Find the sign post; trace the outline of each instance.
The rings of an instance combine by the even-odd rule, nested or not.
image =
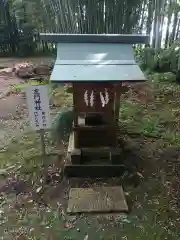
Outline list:
[[[41,85],[37,86],[27,86],[26,89],[26,93],[27,103],[28,107],[30,124],[32,128],[40,133],[41,142],[42,148],[42,154],[44,158],[46,156],[45,141],[44,135],[45,129],[47,129],[51,128],[50,108],[49,107],[49,90],[48,85]]]
[[[42,150],[42,154],[43,158],[46,157],[46,149],[45,144],[44,131],[42,128],[40,131],[40,134],[41,144]]]

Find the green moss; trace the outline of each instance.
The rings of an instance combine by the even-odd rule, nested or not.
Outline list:
[[[61,110],[63,111],[59,112],[55,118],[53,125],[53,129],[52,134],[54,140],[59,142],[63,141],[67,141],[69,135],[72,129],[73,119],[73,114],[74,114],[72,110]]]

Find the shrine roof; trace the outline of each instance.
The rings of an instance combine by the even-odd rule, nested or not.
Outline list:
[[[116,81],[114,82],[123,81],[146,81],[145,77],[143,73],[136,62],[134,58],[134,54],[132,46],[137,43],[143,44],[148,42],[148,36],[134,35],[108,35],[102,34],[98,35],[94,34],[88,35],[90,34],[41,34],[41,38],[46,41],[49,41],[57,43],[57,57],[51,76],[51,80],[54,82],[93,82]]]

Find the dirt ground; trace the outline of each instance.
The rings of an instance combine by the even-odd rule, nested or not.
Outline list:
[[[0,58],[0,69],[4,68],[8,68],[13,66],[15,64],[23,62],[32,62],[36,64],[36,63],[40,64],[52,62],[53,58],[49,57],[30,57],[28,58]]]
[[[39,157],[33,157],[40,154],[41,148],[38,135],[32,134],[27,134],[23,135],[21,131],[28,127],[27,120],[27,113],[22,112],[17,114],[16,107],[23,111],[24,105],[24,100],[21,95],[13,95],[0,101],[0,112],[1,118],[0,129],[0,133],[15,137],[10,144],[6,141],[7,148],[2,150],[0,157],[0,163],[4,162],[8,163],[8,173],[5,177],[0,185],[0,201],[5,202],[4,207],[0,207],[0,215],[2,210],[2,224],[0,224],[0,231],[6,239],[36,239],[49,239],[53,240],[62,239],[73,239],[80,240],[103,239],[107,240],[114,239],[130,240],[141,239],[176,240],[180,239],[178,229],[179,224],[178,217],[177,204],[180,191],[178,187],[179,171],[179,146],[180,136],[176,133],[179,126],[178,103],[179,95],[171,99],[170,87],[169,85],[164,89],[163,85],[159,88],[149,92],[150,97],[148,99],[144,89],[134,88],[134,94],[130,93],[124,96],[121,103],[121,124],[119,132],[120,145],[124,148],[124,159],[125,163],[130,170],[118,179],[101,179],[93,181],[90,179],[85,180],[73,179],[70,180],[63,178],[61,172],[63,165],[58,163],[59,165],[54,164],[55,158],[48,158],[48,175],[46,184],[42,186],[42,163]],[[101,216],[67,216],[66,210],[69,187],[84,187],[101,185],[103,184],[108,185],[119,184],[123,185],[130,210],[129,215],[123,219],[121,214]],[[172,86],[173,91],[177,91],[177,86]],[[51,139],[47,138],[48,145],[50,145]],[[18,131],[21,137],[16,136]],[[12,60],[16,63],[17,60]]]
[[[0,75],[0,96],[4,94],[5,95],[7,95],[11,90],[11,86],[19,84],[23,82],[23,80],[15,76],[15,74],[10,70],[6,72],[3,72],[3,68],[12,68],[15,64],[23,62],[30,62],[34,64],[47,64],[50,62],[52,62],[52,58],[46,58],[24,58],[23,59],[19,58],[0,58],[0,70],[1,68]],[[25,103],[25,102],[21,95],[11,95],[0,99],[0,119],[8,118],[9,115],[13,115],[16,114],[17,108],[21,108]]]

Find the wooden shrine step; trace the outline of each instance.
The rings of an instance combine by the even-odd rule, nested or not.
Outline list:
[[[123,165],[116,165],[108,164],[103,162],[102,164],[94,164],[96,163],[90,164],[92,163],[84,164],[79,164],[65,163],[64,170],[64,172],[65,176],[69,177],[88,178],[94,178],[115,177],[119,177],[123,175],[125,171],[129,170]]]
[[[103,187],[89,188],[71,188],[69,194],[68,206],[67,211],[69,214],[86,213],[103,213],[122,212],[126,212],[128,211],[128,207],[123,191],[122,186],[105,187],[101,186]]]
[[[68,177],[78,177],[83,178],[90,177],[94,178],[103,177],[117,177],[123,175],[126,170],[125,166],[122,163],[121,149],[109,147],[105,147],[87,148],[76,149],[74,146],[74,134],[73,131],[70,135],[68,149],[67,158],[65,162],[64,171],[65,175]]]
[[[93,153],[97,154],[95,153],[110,153],[110,152],[113,148],[108,146],[103,146],[105,147],[101,146],[103,147],[82,147],[81,150],[82,152],[90,154]],[[74,133],[73,131],[70,135],[69,139],[68,152],[69,154],[75,150],[74,143]],[[117,152],[117,149],[118,148],[114,148],[114,150],[116,149]]]
[[[78,130],[76,129],[80,130],[78,129],[82,130],[86,130],[93,131],[91,130],[95,131],[93,130],[97,131],[101,131],[105,129],[114,129],[114,126],[104,125],[81,125],[79,126],[73,126],[73,130]]]
[[[84,164],[84,163],[93,161],[98,163],[105,160],[105,164],[107,164],[111,163],[116,165],[118,164],[122,164],[122,150],[119,148],[112,147],[108,146],[94,147],[81,147],[80,149],[76,148],[75,149],[74,137],[74,133],[73,131],[70,135],[68,148],[67,157],[70,158],[70,162],[73,164]]]

